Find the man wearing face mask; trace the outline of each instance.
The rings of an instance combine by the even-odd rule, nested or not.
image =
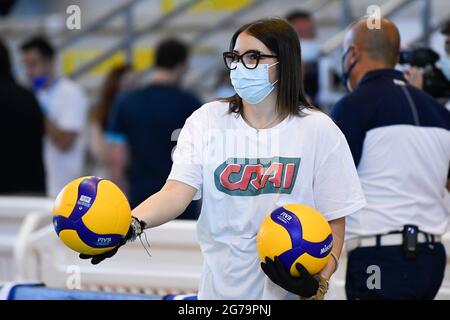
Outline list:
[[[380,29],[369,29],[365,18],[350,25],[344,41],[343,70],[346,87],[351,92],[333,107],[332,116],[347,138],[368,204],[357,213],[348,217],[346,221],[348,260],[346,283],[346,291],[348,299],[433,299],[437,293],[443,279],[446,262],[446,254],[440,239],[447,229],[450,210],[449,177],[450,151],[450,114],[430,96],[408,84],[402,73],[393,69],[399,58],[400,38],[398,30],[392,22],[382,19]],[[367,271],[376,265],[375,283],[368,278],[374,274]]]
[[[319,89],[318,66],[318,60],[320,53],[320,47],[316,39],[316,25],[310,13],[305,11],[293,11],[286,16],[286,20],[290,23],[298,35],[301,46],[301,52],[302,66],[304,69],[304,85],[306,94],[313,104],[317,105],[316,100]]]
[[[54,71],[54,49],[46,39],[38,36],[27,40],[21,47],[23,64],[30,84],[38,99],[45,118],[45,126],[46,136],[44,142],[44,160],[46,172],[47,194],[54,198],[68,182],[82,175],[85,147],[85,142],[82,136],[87,120],[88,103],[84,92],[81,87],[70,79],[57,77]]]

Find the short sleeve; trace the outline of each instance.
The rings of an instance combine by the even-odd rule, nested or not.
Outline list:
[[[203,139],[204,125],[205,121],[203,119],[202,110],[197,110],[187,119],[180,133],[173,155],[173,163],[171,171],[167,180],[173,180],[180,181],[193,187],[198,190],[193,200],[197,200],[201,198],[201,189],[203,181]]]
[[[105,136],[107,142],[112,143],[126,143],[127,139],[126,129],[123,112],[124,106],[126,103],[126,99],[122,97],[118,97],[112,107],[112,110],[108,120],[107,130]]]
[[[328,143],[322,141],[319,145],[322,150],[318,154],[318,165],[314,173],[314,177],[313,186],[316,209],[323,214],[328,221],[340,218],[356,212],[366,205],[365,199],[350,149],[344,135],[334,124],[330,124],[335,128],[328,130],[328,135],[332,134],[328,139]],[[334,145],[329,145],[332,140]]]
[[[65,85],[55,98],[57,100],[53,102],[58,106],[58,112],[54,120],[57,126],[63,130],[79,132],[84,128],[87,122],[88,105],[88,101],[86,96],[81,88],[75,85],[71,86]]]

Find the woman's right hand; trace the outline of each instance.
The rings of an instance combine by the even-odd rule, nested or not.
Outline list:
[[[98,264],[99,263],[107,258],[109,258],[116,254],[116,253],[118,250],[123,244],[122,243],[120,244],[111,250],[101,254],[95,255],[80,254],[79,257],[79,258],[84,259],[91,259],[91,263],[94,265]]]

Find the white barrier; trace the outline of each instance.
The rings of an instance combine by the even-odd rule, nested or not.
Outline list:
[[[100,265],[92,266],[89,261],[79,259],[78,254],[66,248],[58,238],[51,224],[49,215],[32,214],[24,222],[23,230],[31,230],[43,220],[47,220],[47,226],[30,232],[24,232],[19,238],[15,252],[15,256],[19,271],[17,280],[22,281],[32,279],[41,281],[49,287],[54,288],[93,290],[121,292],[155,294],[180,293],[191,293],[197,290],[201,270],[202,256],[196,239],[195,222],[189,221],[174,221],[146,232],[151,247],[149,256],[139,241],[127,245],[120,249],[114,258],[105,260]],[[143,243],[146,239],[142,237]]]
[[[15,277],[17,267],[14,262],[13,252],[18,235],[23,221],[28,214],[33,211],[42,211],[49,212],[53,204],[53,200],[47,198],[33,197],[21,197],[11,196],[9,197],[0,197],[0,282],[12,281]]]
[[[168,293],[185,293],[196,292],[200,275],[203,259],[196,239],[195,222],[177,220],[156,228],[146,231],[150,244],[152,257],[149,257],[139,241],[125,246],[111,259],[107,260],[96,266],[91,265],[89,261],[80,260],[77,254],[63,245],[56,235],[51,224],[51,217],[48,210],[30,212],[21,223],[15,234],[5,243],[1,242],[4,248],[10,249],[2,251],[0,245],[0,267],[4,267],[8,272],[6,281],[16,280],[20,281],[35,280],[46,283],[49,288],[94,290],[124,293],[141,293],[162,295]],[[345,276],[346,254],[344,249],[340,263],[341,267],[332,279],[333,299],[345,299]],[[443,285],[436,299],[450,299],[450,275],[446,275]],[[5,229],[3,224],[12,214],[6,214],[0,207],[0,228]],[[443,243],[450,254],[450,232],[444,236]],[[19,220],[25,216],[23,212],[14,217]],[[0,237],[9,238],[6,236],[0,232]],[[44,208],[49,203],[42,203]],[[0,272],[0,279],[5,278]]]

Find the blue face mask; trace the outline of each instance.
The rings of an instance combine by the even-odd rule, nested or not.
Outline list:
[[[274,85],[278,80],[273,83],[270,83],[269,78],[269,68],[279,63],[277,62],[271,65],[265,64],[260,64],[254,69],[248,69],[241,63],[237,63],[235,69],[230,71],[230,78],[233,86],[237,94],[246,101],[251,104],[257,104],[264,100],[274,89]]]
[[[48,77],[46,76],[38,76],[32,79],[32,86],[34,91],[37,91],[43,88],[44,88],[48,81]]]
[[[216,97],[225,98],[230,97],[235,95],[236,93],[233,87],[231,86],[221,85],[216,89],[215,94]]]
[[[350,77],[351,73],[356,65],[358,61],[356,61],[351,65],[347,71],[345,71],[345,61],[351,49],[351,47],[349,47],[342,57],[342,79],[344,87],[350,92],[352,91],[352,90],[350,82]]]

